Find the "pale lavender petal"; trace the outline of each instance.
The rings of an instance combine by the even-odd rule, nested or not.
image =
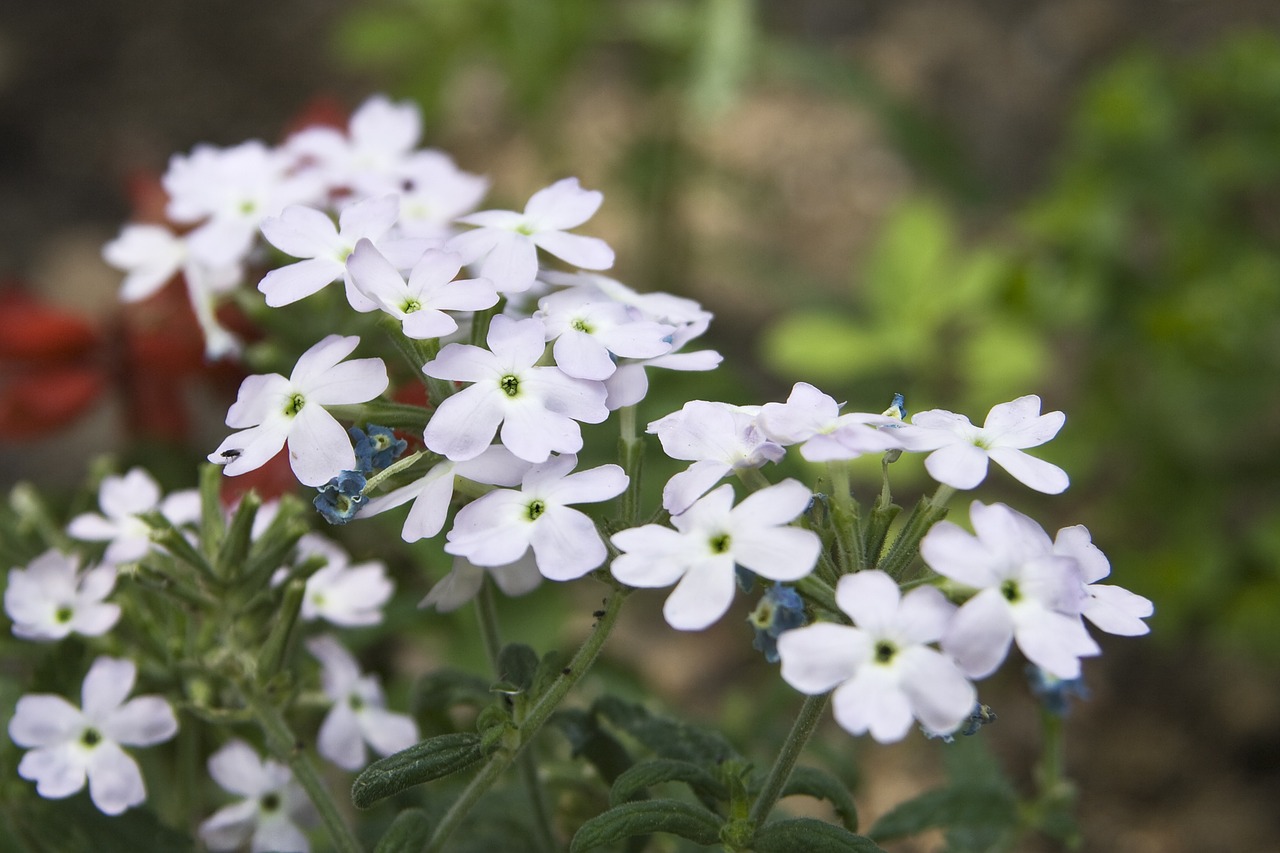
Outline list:
[[[96,724],[102,724],[118,709],[133,688],[136,676],[136,665],[130,660],[99,656],[93,663],[82,684],[82,706],[85,718]]]
[[[119,815],[132,806],[139,805],[145,801],[146,793],[140,770],[136,762],[116,744],[110,741],[103,741],[96,746],[90,755],[87,771],[91,799],[100,811],[108,815]]]
[[[925,466],[930,476],[937,481],[956,489],[965,490],[974,488],[982,482],[986,475],[988,466],[988,454],[972,444],[964,443],[954,443],[936,450],[927,457]]]
[[[1007,447],[993,447],[988,452],[990,458],[1006,470],[1013,477],[1032,489],[1047,494],[1060,494],[1070,485],[1069,477],[1063,469],[1046,461],[1031,456],[1020,450]]]
[[[526,217],[514,211],[498,210],[486,210],[459,217],[454,221],[459,223],[479,226],[487,231],[491,229],[514,230],[525,224]]]
[[[611,537],[611,542],[624,553],[614,559],[611,565],[611,571],[618,580],[628,585],[645,588],[659,588],[672,585],[684,574],[688,565],[687,553],[688,547],[685,537],[675,531],[660,525],[647,525],[620,531]]]
[[[199,825],[197,833],[201,841],[214,853],[230,853],[240,848],[252,835],[258,823],[258,805],[256,800],[244,800],[220,809]],[[283,851],[295,848],[280,847],[275,849]]]
[[[936,587],[924,586],[912,590],[902,597],[895,622],[896,632],[902,637],[914,643],[922,644],[938,641],[944,634],[957,608],[947,600],[944,594]]]
[[[381,755],[387,756],[408,748],[419,741],[419,732],[417,726],[411,718],[406,715],[391,712],[380,708],[366,707],[358,715],[361,730],[365,739],[373,749]]]
[[[899,585],[883,572],[874,570],[859,572],[841,577],[835,591],[836,601],[841,610],[850,616],[858,627],[876,636],[885,636],[898,613],[900,598]]]
[[[398,195],[389,195],[367,199],[345,207],[340,214],[339,225],[342,236],[349,245],[362,239],[376,240],[387,233],[395,223],[399,214],[400,200]]]
[[[102,516],[97,514],[86,513],[73,518],[67,528],[68,534],[77,539],[88,541],[105,541],[114,539],[120,532],[118,522],[110,521]]]
[[[942,639],[942,648],[957,661],[963,671],[972,678],[983,678],[995,671],[1006,656],[1014,634],[1014,622],[1008,606],[999,589],[992,588],[980,592],[960,607]]]
[[[534,244],[571,265],[582,269],[599,270],[608,269],[613,266],[615,259],[615,252],[606,242],[598,238],[566,233],[562,231],[541,231],[533,235],[532,240]]]
[[[226,476],[237,476],[259,468],[279,453],[289,435],[290,422],[282,418],[274,418],[258,426],[239,431],[229,436],[207,457],[208,461],[218,464],[225,463],[223,471]]]
[[[973,686],[952,661],[930,648],[918,646],[901,651],[897,662],[901,688],[910,701],[914,715],[929,730],[936,733],[950,733],[968,718],[976,702],[976,692]]]
[[[308,402],[323,405],[345,405],[366,402],[373,399],[386,390],[389,380],[384,362],[379,358],[366,358],[340,363],[331,368],[324,375],[315,377],[302,389]]]
[[[295,475],[302,484],[314,487],[322,486],[342,471],[356,469],[356,459],[347,433],[332,415],[317,405],[305,405],[293,420],[288,437],[288,454],[291,467]]]
[[[570,229],[582,224],[592,217],[603,202],[603,194],[598,191],[581,189],[577,177],[563,179],[534,193],[527,202],[524,211],[525,217],[533,222],[541,229]]]
[[[478,456],[459,464],[455,468],[457,475],[476,482],[507,487],[519,485],[532,464],[518,458],[502,445],[492,445]]]
[[[466,382],[479,382],[487,380],[496,380],[502,376],[504,368],[497,363],[494,354],[482,348],[471,345],[451,343],[445,346],[435,358],[423,365],[422,370],[428,376],[435,378]]]
[[[503,237],[502,233],[488,228],[481,228],[476,230],[464,232],[450,239],[446,244],[445,249],[459,255],[465,264],[471,264],[489,254]],[[463,223],[482,214],[474,214],[458,221]],[[511,214],[519,220],[519,214]]]
[[[530,541],[540,573],[549,580],[560,581],[573,580],[602,565],[607,557],[607,550],[594,524],[585,514],[567,507],[548,509],[531,530]]]
[[[791,522],[804,512],[812,499],[812,493],[807,486],[794,479],[789,479],[756,492],[746,497],[732,512],[735,528],[757,528],[770,527]]]
[[[608,410],[605,404],[607,393],[603,384],[596,381],[574,378],[553,367],[535,368],[525,380],[525,384],[531,394],[539,398],[546,410],[586,423],[600,423],[608,418]]]
[[[360,239],[346,261],[346,271],[356,288],[369,297],[386,305],[398,304],[403,301],[406,294],[406,283],[398,271],[378,250],[368,239]]]
[[[119,605],[109,603],[97,604],[90,604],[82,603],[77,606],[69,626],[71,630],[85,636],[100,636],[110,630],[118,621],[121,614],[121,609]]]
[[[1100,649],[1088,634],[1079,617],[1044,611],[1035,613],[1034,617],[1020,620],[1016,630],[1016,637],[1019,648],[1028,659],[1051,674],[1062,679],[1072,679],[1080,676],[1080,657],[1100,654]]]
[[[345,697],[341,697],[334,705],[322,723],[317,738],[317,750],[322,756],[341,768],[351,771],[359,770],[365,765],[367,754],[356,713],[352,709]]]
[[[306,641],[307,650],[322,664],[321,682],[324,692],[332,700],[342,703],[361,677],[359,664],[349,651],[334,637],[326,634],[311,638]]]
[[[161,491],[155,480],[142,468],[134,468],[121,477],[105,477],[100,489],[99,503],[104,514],[113,518],[120,518],[127,515],[133,515],[155,509],[161,497]]]
[[[567,476],[548,490],[548,494],[561,504],[593,503],[607,500],[621,494],[627,487],[629,478],[618,465],[608,464]]]
[[[882,667],[867,666],[861,668],[855,677],[835,690],[832,699],[833,715],[840,725],[854,735],[869,732],[876,741],[883,743],[898,742],[909,732],[914,718],[906,695]]]
[[[265,295],[266,304],[271,307],[282,307],[314,294],[342,276],[344,268],[343,262],[335,258],[321,257],[301,261],[269,271],[258,284],[258,290]]]
[[[270,789],[271,785],[264,771],[261,758],[246,742],[233,739],[208,758],[208,767],[210,775],[217,784],[228,792],[246,797],[256,797]]]
[[[417,605],[423,609],[434,607],[441,613],[452,612],[473,599],[479,592],[484,581],[485,572],[483,568],[476,566],[464,557],[458,556],[454,558],[452,570],[432,587],[428,595]]]
[[[677,630],[695,631],[705,629],[723,616],[732,602],[736,587],[736,581],[731,558],[722,556],[704,560],[691,566],[666,600],[663,610],[667,623]]]
[[[614,373],[604,381],[607,392],[606,406],[611,411],[636,404],[646,396],[648,389],[648,379],[643,365],[637,364],[618,365]]]
[[[116,742],[131,746],[148,746],[169,740],[177,733],[178,724],[172,708],[166,700],[159,696],[150,695],[133,698],[101,721],[102,732]]]
[[[1108,559],[1100,549],[1092,543],[1090,532],[1082,525],[1076,525],[1071,527],[1063,528],[1058,531],[1053,544],[1053,552],[1074,558],[1079,562],[1082,581],[1087,584],[1096,583],[1110,574],[1110,564]]]
[[[952,522],[942,521],[930,529],[921,542],[920,549],[922,558],[935,572],[976,589],[986,588],[1001,578],[995,570],[995,560],[989,549],[978,539]]]
[[[489,447],[500,422],[505,418],[504,408],[498,392],[488,387],[472,386],[451,396],[441,403],[427,425],[424,434],[424,442],[429,449],[455,461],[471,460]]]
[[[290,205],[284,209],[278,217],[267,216],[259,227],[267,241],[284,253],[296,258],[315,258],[332,255],[338,244],[338,232],[329,216],[321,211],[301,205]]]
[[[418,296],[446,291],[446,285],[458,275],[462,265],[462,258],[457,253],[437,250],[427,250],[413,267],[408,282],[408,289],[411,294]]]
[[[743,528],[735,524],[732,541],[733,559],[742,566],[764,577],[778,581],[795,581],[809,574],[816,563],[822,548],[821,541],[816,533],[796,527]]]
[[[823,693],[852,677],[869,656],[869,643],[864,632],[847,626],[821,622],[784,632],[779,636],[777,645],[781,663],[781,677],[798,691],[811,695]]]
[[[459,311],[476,311],[491,307],[497,303],[498,296],[492,283],[488,279],[479,278],[452,281],[429,295],[429,301],[433,307],[440,310]]]
[[[501,293],[515,293],[527,290],[536,278],[538,267],[536,246],[529,237],[513,232],[502,234],[493,248],[484,258],[480,266],[479,275],[493,282],[496,290]]]
[[[553,349],[557,367],[567,375],[578,378],[592,380],[605,380],[615,371],[616,365],[607,348],[598,339],[582,331],[570,329],[556,339]]]
[[[18,698],[13,715],[8,725],[8,733],[16,745],[23,747],[45,747],[64,743],[74,737],[85,723],[81,711],[61,696],[46,694],[32,694]]]
[[[72,743],[62,743],[47,747],[34,749],[23,755],[18,767],[18,774],[23,778],[37,783],[37,791],[43,798],[58,799],[72,795],[85,787],[86,769],[83,754],[78,746]]]
[[[454,333],[458,328],[457,322],[442,311],[427,308],[423,308],[408,314],[402,318],[402,328],[405,336],[417,340],[425,340],[442,337]]]
[[[684,471],[673,476],[663,488],[663,507],[674,516],[685,512],[701,497],[732,471],[731,465],[717,460],[711,459],[693,463]]]
[[[506,416],[501,429],[501,442],[516,456],[529,462],[538,463],[545,461],[552,452],[565,453],[575,453],[582,448],[582,439],[579,425],[571,419],[551,412],[544,408],[535,400],[527,400],[506,407]]]
[[[250,853],[309,853],[310,847],[306,835],[282,813],[261,818],[258,827],[253,835]]]
[[[1148,634],[1150,629],[1142,620],[1154,614],[1154,608],[1151,600],[1123,588],[1111,585],[1094,584],[1086,588],[1091,600],[1085,605],[1084,616],[1100,629],[1111,634],[1125,636],[1136,636]]]
[[[248,376],[243,380],[238,391],[236,402],[229,408],[225,424],[236,429],[252,427],[264,423],[273,415],[281,415],[285,406],[285,401],[292,390],[291,382],[278,374],[262,374]]]
[[[537,567],[536,561],[530,551],[520,559],[506,566],[488,567],[489,574],[502,592],[509,597],[517,597],[527,594],[540,585],[543,578]]]
[[[351,354],[361,342],[359,336],[342,336],[334,334],[327,336],[304,352],[299,358],[291,374],[290,381],[295,386],[308,389],[321,379],[336,365]]]

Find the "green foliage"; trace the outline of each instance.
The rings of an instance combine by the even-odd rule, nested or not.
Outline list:
[[[432,737],[402,751],[374,762],[361,771],[352,786],[352,802],[359,808],[368,808],[377,802],[413,786],[447,776],[464,769],[480,761],[482,757],[481,736],[475,733],[459,732]]]
[[[616,806],[584,823],[575,834],[570,846],[571,853],[590,850],[622,839],[659,832],[677,835],[704,846],[718,844],[722,819],[707,809],[678,800],[663,799],[629,802]]]
[[[844,826],[851,832],[856,832],[858,828],[858,816],[854,802],[843,782],[827,772],[817,768],[805,766],[799,766],[794,768],[782,792],[783,797],[794,795],[805,795],[829,801],[834,807]]]
[[[57,851],[61,853],[135,853],[146,850],[167,851],[185,853],[196,850],[194,841],[190,836],[161,822],[150,808],[133,808],[118,816],[105,816],[92,803],[85,792],[66,801],[58,802],[26,798],[4,809],[11,847],[0,846],[0,850],[29,851]]]
[[[752,849],[759,853],[883,853],[882,849],[869,838],[855,834],[832,824],[809,818],[799,818],[772,822],[761,827],[754,837]]]
[[[399,813],[389,828],[383,835],[375,849],[375,853],[420,853],[425,847],[429,839],[432,824],[427,814],[419,809],[409,809]]]
[[[709,771],[691,762],[668,759],[656,759],[634,764],[616,778],[610,790],[610,804],[614,806],[634,799],[647,788],[669,782],[684,782],[706,805],[712,805],[715,801],[727,799],[728,793],[726,786]]]

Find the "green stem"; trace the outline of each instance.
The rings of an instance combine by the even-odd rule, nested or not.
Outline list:
[[[383,482],[389,478],[413,466],[423,457],[427,455],[427,451],[417,451],[412,454],[398,460],[391,465],[368,478],[362,493],[366,495],[370,494]]]
[[[933,496],[923,496],[913,509],[899,534],[892,544],[887,555],[882,559],[877,567],[896,580],[901,580],[903,573],[918,554],[920,542],[929,529],[946,515],[946,503],[954,493],[954,488],[940,484]]]
[[[500,749],[492,754],[480,771],[449,809],[437,826],[427,847],[428,853],[440,850],[472,808],[535,736],[570,690],[591,667],[615,624],[623,601],[630,590],[624,587],[615,591],[608,599],[603,614],[569,663],[546,691],[536,702],[519,725],[519,741],[515,749]]]
[[[315,763],[297,739],[278,708],[257,691],[245,693],[246,702],[264,732],[268,749],[279,759],[287,763],[293,773],[295,779],[303,788],[319,814],[337,851],[341,853],[363,853],[361,845],[343,819],[336,803],[322,780]]]
[[[837,547],[837,566],[841,575],[866,569],[858,507],[852,496],[850,483],[848,463],[836,461],[828,465],[832,496],[832,515]]]
[[[830,692],[807,697],[749,814],[748,820],[754,825],[759,826],[764,822],[779,798],[802,750],[816,728],[830,696]]]
[[[636,410],[635,406],[627,406],[619,410],[619,424],[620,436],[619,443],[622,466],[629,479],[627,488],[623,495],[621,519],[625,526],[634,526],[639,524],[640,506],[640,471],[643,458],[643,443],[637,433]]]

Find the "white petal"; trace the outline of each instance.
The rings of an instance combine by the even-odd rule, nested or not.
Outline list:
[[[384,362],[379,357],[355,360],[335,365],[320,376],[313,377],[302,389],[309,403],[313,402],[320,405],[343,405],[367,402],[381,394],[388,387],[388,377]]]
[[[1069,486],[1069,478],[1065,471],[1057,466],[1016,449],[1005,447],[995,447],[988,451],[990,458],[1006,470],[1013,477],[1032,489],[1047,494],[1059,494]]]
[[[93,662],[82,684],[82,707],[86,718],[93,723],[101,723],[117,710],[132,689],[136,678],[136,667],[132,661],[101,656]]]
[[[134,746],[148,746],[168,740],[174,736],[179,728],[172,708],[166,700],[159,696],[151,695],[133,698],[100,722],[104,735],[119,743]]]
[[[579,578],[604,563],[607,556],[607,550],[594,524],[585,514],[565,506],[549,510],[538,519],[529,537],[540,572],[550,580],[563,581]]]
[[[292,372],[289,380],[292,385],[302,388],[310,389],[336,365],[351,354],[361,342],[359,336],[341,336],[336,334],[327,336],[304,352],[299,358]]]
[[[971,713],[976,701],[976,690],[952,661],[930,648],[917,646],[900,651],[897,662],[901,686],[911,703],[914,715],[932,732],[948,733],[956,729]]]
[[[86,776],[84,753],[77,744],[64,743],[31,750],[24,755],[18,766],[18,773],[22,778],[36,782],[39,795],[51,799],[63,798],[75,793],[84,787]]]
[[[289,459],[292,470],[302,484],[314,487],[322,486],[342,471],[356,469],[356,459],[346,431],[330,414],[318,405],[304,405],[291,424],[288,439]]]
[[[988,457],[986,453],[974,445],[966,443],[955,443],[937,450],[927,457],[925,465],[928,472],[936,481],[960,490],[966,490],[974,488],[982,482],[986,475],[988,466]]]
[[[87,771],[91,799],[101,812],[110,815],[117,815],[129,808],[143,803],[146,795],[141,773],[136,762],[114,743],[105,739],[92,750]]]
[[[822,549],[821,541],[816,533],[796,527],[743,528],[738,526],[735,519],[731,548],[735,562],[764,577],[779,581],[795,581],[809,574],[815,566]]]
[[[406,715],[390,712],[382,708],[366,707],[358,715],[360,727],[366,740],[379,755],[387,756],[415,745],[419,740],[419,731],[414,721]]]
[[[848,626],[820,622],[784,632],[778,638],[778,651],[781,661],[781,676],[791,686],[804,693],[811,695],[820,694],[853,677],[858,668],[868,657],[869,644],[864,633]]]
[[[736,581],[731,560],[719,558],[703,561],[692,566],[675,588],[665,603],[663,611],[666,619],[673,628],[692,631],[705,629],[723,616],[732,602],[735,593]]]
[[[1014,634],[1014,623],[1006,602],[998,589],[983,590],[960,607],[942,639],[942,648],[954,658],[966,674],[974,678],[983,678],[995,671],[1006,656]]]
[[[569,264],[583,269],[598,270],[608,269],[614,265],[615,253],[606,242],[598,238],[566,233],[562,231],[541,231],[532,237],[534,244]]]
[[[452,570],[431,588],[429,594],[417,605],[423,609],[434,607],[441,613],[452,612],[474,598],[479,592],[484,581],[485,570],[476,566],[464,557],[459,556],[454,558]]]
[[[270,783],[264,771],[261,758],[248,744],[240,740],[231,740],[208,758],[208,768],[210,775],[219,786],[230,793],[246,797],[257,797],[270,789]]]
[[[1084,616],[1100,629],[1108,633],[1124,636],[1146,635],[1150,629],[1142,620],[1153,615],[1154,609],[1151,600],[1123,588],[1111,585],[1094,584],[1086,588],[1091,600],[1085,605]]]
[[[8,725],[8,732],[13,742],[22,747],[42,747],[58,745],[76,737],[85,723],[81,711],[61,696],[46,694],[35,694],[21,697],[17,702],[14,713]]]
[[[320,257],[301,261],[269,271],[258,284],[258,290],[265,295],[266,304],[271,307],[282,307],[312,295],[342,276],[344,268],[343,263],[335,258]]]
[[[481,263],[479,272],[480,276],[491,281],[499,293],[518,293],[529,289],[536,277],[538,269],[536,247],[529,237],[512,232],[502,234],[494,246]]]
[[[257,802],[253,800],[244,800],[222,808],[200,824],[197,833],[201,841],[214,853],[232,853],[240,848],[251,836],[257,825],[258,813]]]
[[[260,225],[260,230],[268,242],[286,254],[296,258],[316,258],[333,254],[338,244],[338,232],[328,215],[318,210],[300,205],[290,205],[284,209],[278,217],[267,216]]]
[[[603,202],[603,193],[582,189],[576,176],[563,179],[534,193],[527,202],[524,211],[525,217],[534,222],[539,229],[570,229],[582,224],[592,217]]]
[[[1079,617],[1050,612],[1040,612],[1032,619],[1020,620],[1016,630],[1016,638],[1019,647],[1029,660],[1056,677],[1064,679],[1071,679],[1080,676],[1080,657],[1100,654],[1100,649],[1088,634]]]
[[[853,619],[855,625],[877,637],[886,635],[888,626],[894,622],[899,609],[900,597],[899,586],[886,573],[877,570],[859,572],[841,577],[837,585],[835,595],[838,606]]]
[[[352,771],[360,769],[365,765],[367,753],[355,712],[351,708],[345,697],[339,699],[325,718],[321,726],[317,740],[317,750],[321,755],[341,768]]]
[[[869,731],[872,737],[880,743],[899,742],[910,730],[913,717],[908,697],[881,667],[869,666],[861,668],[857,676],[837,689],[832,697],[833,713],[838,723],[852,734],[859,734]]]

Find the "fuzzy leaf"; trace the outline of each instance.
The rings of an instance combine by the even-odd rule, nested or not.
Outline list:
[[[810,818],[773,821],[758,830],[752,842],[755,853],[885,853],[869,838],[855,834],[833,824]]]
[[[801,766],[795,767],[780,796],[805,795],[829,801],[834,807],[844,826],[851,832],[858,832],[858,817],[855,805],[849,792],[843,783],[833,775],[817,768]]]
[[[633,765],[616,779],[610,791],[610,805],[615,806],[633,799],[636,794],[649,787],[668,782],[686,782],[704,804],[726,799],[729,794],[723,784],[703,768],[690,762],[670,759],[654,759]]]
[[[594,711],[636,739],[660,757],[687,761],[705,766],[716,765],[728,759],[741,757],[719,733],[650,714],[643,706],[606,695],[593,705]]]
[[[380,800],[398,793],[409,787],[449,775],[481,760],[480,735],[470,732],[461,732],[434,737],[371,764],[357,776],[352,788],[352,801],[359,808],[367,808]]]
[[[432,826],[429,818],[424,810],[413,808],[401,812],[384,834],[375,849],[375,853],[420,853],[425,847],[430,837]]]
[[[869,835],[878,841],[893,839],[918,833],[931,828],[951,828],[1003,830],[1014,825],[1017,819],[1015,800],[1005,788],[984,784],[969,786],[942,788],[927,792],[896,807],[879,819],[870,830]]]
[[[578,853],[630,837],[660,832],[674,834],[705,846],[719,843],[721,819],[707,809],[678,800],[662,799],[626,803],[615,807],[585,822],[576,833],[570,845],[570,853]]]
[[[539,664],[538,656],[532,648],[524,644],[512,643],[503,647],[499,654],[498,665],[500,679],[513,685],[521,692],[527,691],[532,684]]]

